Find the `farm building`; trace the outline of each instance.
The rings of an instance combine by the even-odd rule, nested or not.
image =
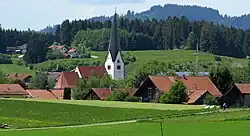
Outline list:
[[[207,76],[182,76],[184,77],[176,76],[149,76],[141,85],[135,93],[134,95],[141,98],[143,102],[148,102],[154,100],[152,99],[157,99],[163,94],[168,92],[172,86],[176,81],[182,81],[187,88],[188,96],[188,103],[191,104],[203,104],[203,99],[207,94],[211,94],[213,96],[217,98],[221,97],[222,95],[220,92],[212,82]]]
[[[29,98],[39,99],[43,99],[47,100],[52,99],[52,100],[57,99],[63,99],[64,91],[65,90],[25,90],[29,93],[30,97]]]
[[[19,84],[0,84],[0,98],[27,98],[29,95],[29,93],[22,88]]]
[[[250,84],[237,84],[233,85],[231,89],[226,93],[224,95],[221,99],[221,101],[226,102],[228,106],[235,107],[250,107]]]
[[[76,67],[75,72],[78,74],[79,78],[88,78],[92,76],[102,77],[106,74],[106,70],[104,66],[78,66],[80,67]]]
[[[31,78],[32,78],[32,76],[28,74],[20,74],[17,73],[13,74],[8,74],[8,78],[14,80],[18,80],[22,81],[26,84],[28,84],[29,83]]]
[[[56,89],[60,89],[71,88],[71,89],[76,87],[77,83],[79,78],[77,73],[75,72],[62,72],[58,79],[54,88]]]
[[[105,100],[109,97],[108,96],[112,94],[112,91],[118,91],[122,92],[127,93],[131,96],[133,96],[135,91],[136,91],[136,89],[130,88],[117,88],[113,89],[107,88],[92,88],[84,97],[83,99],[86,100]]]

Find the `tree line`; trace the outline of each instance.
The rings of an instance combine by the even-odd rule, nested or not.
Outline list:
[[[216,25],[211,22],[201,21],[190,21],[185,17],[170,17],[165,20],[161,20],[151,19],[141,20],[137,19],[131,20],[124,17],[119,17],[119,24],[121,39],[121,48],[124,50],[158,50],[181,49],[196,49],[196,45],[198,44],[201,51],[208,52],[218,55],[228,56],[242,58],[250,55],[250,30],[237,29],[233,27],[227,27],[223,25]],[[58,42],[67,46],[75,46],[80,48],[84,46],[96,51],[107,50],[109,41],[110,30],[112,22],[109,20],[103,22],[90,20],[75,20],[73,21],[65,20],[58,26],[55,34],[29,31],[7,30],[0,28],[0,52],[4,53],[7,46],[18,46],[28,43],[28,49],[24,59],[26,63],[38,63],[46,60],[47,47],[54,42]]]
[[[124,50],[157,50],[180,49],[196,49],[196,45],[198,44],[200,50],[206,52],[210,52],[217,55],[221,55],[242,58],[250,55],[250,30],[239,29],[232,27],[227,27],[223,25],[218,25],[211,22],[201,21],[190,21],[185,17],[169,17],[168,19],[164,20],[157,21],[156,19],[148,20],[150,19],[142,20],[136,19],[132,20],[122,17],[119,20],[119,24],[121,39],[121,48]],[[83,44],[79,46],[86,46],[94,50],[106,50],[108,47],[109,37],[110,33],[111,21],[109,20],[103,22],[86,20],[76,20],[71,22],[68,19],[58,26],[56,33],[57,40],[61,43],[66,45],[71,46]]]

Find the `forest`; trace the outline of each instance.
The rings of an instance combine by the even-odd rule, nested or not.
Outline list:
[[[119,18],[119,25],[121,40],[121,46],[122,50],[160,50],[183,49],[190,49],[194,50],[198,44],[200,50],[204,52],[209,52],[218,55],[228,56],[232,57],[243,58],[250,55],[250,30],[239,29],[232,27],[227,27],[223,25],[218,25],[211,22],[203,21],[189,21],[186,17],[182,16],[183,17],[170,17],[167,19],[159,21],[153,18],[152,20],[147,19],[143,20],[136,19],[132,20],[122,17]],[[55,34],[30,31],[24,31],[0,29],[0,50],[3,54],[8,46],[17,46],[28,43],[28,49],[24,59],[27,63],[38,63],[46,60],[47,47],[54,42],[57,42],[63,45],[70,47],[74,46],[79,47],[83,46],[95,51],[107,50],[109,41],[110,29],[112,22],[109,20],[103,22],[90,20],[75,20],[73,21],[65,20],[58,26]]]

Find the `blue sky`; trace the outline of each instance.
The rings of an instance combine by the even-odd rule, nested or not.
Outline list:
[[[167,3],[186,5],[197,5],[211,7],[219,10],[223,14],[227,14],[232,16],[236,16],[250,13],[250,9],[248,6],[250,3],[250,1],[246,0],[0,0],[0,23],[3,28],[16,28],[22,30],[29,28],[36,30],[40,30],[48,25],[58,24],[67,19],[82,19],[89,18],[93,16],[107,15],[108,16],[112,15],[116,6],[117,8],[117,12],[121,14],[126,13],[127,10],[132,10],[136,12],[140,12],[148,9],[154,5],[163,5]]]

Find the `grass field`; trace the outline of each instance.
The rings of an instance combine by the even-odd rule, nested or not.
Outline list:
[[[186,105],[170,104],[166,104],[148,103],[140,103],[122,102],[104,101],[85,100],[68,100],[70,101],[64,100],[56,100],[58,101],[52,100],[46,100],[28,99],[24,99],[27,101],[36,101],[41,102],[58,103],[70,104],[81,105],[89,106],[106,107],[123,108],[141,109],[148,109],[165,110],[188,110],[203,109],[204,107],[205,106],[190,105]]]
[[[247,117],[249,120],[250,110],[244,111],[238,111],[217,113],[201,115],[190,116],[186,117],[172,118],[165,119],[163,123],[163,130],[164,136],[172,135],[175,136],[191,135],[192,136],[248,136],[250,132],[249,127],[250,121],[246,120]],[[65,136],[69,135],[76,136],[80,135],[95,136],[156,136],[161,136],[160,126],[159,122],[140,122],[142,123],[123,124],[119,125],[101,126],[78,128],[49,129],[45,130],[31,130],[17,131],[1,132],[0,130],[0,135],[7,136],[23,136],[30,135],[34,136],[55,135]],[[240,119],[245,118],[245,120]]]
[[[2,71],[7,74],[13,73],[28,74],[33,74],[33,71],[24,66],[20,66],[15,64],[0,64],[0,67],[1,71]]]
[[[47,130],[25,131],[2,132],[1,136],[25,136],[29,135],[36,136],[69,136],[67,135],[76,136],[82,135],[87,136],[161,136],[160,125],[159,123],[137,123],[133,124],[129,124],[95,127],[84,128],[56,129]],[[179,124],[181,123],[163,123],[164,136],[186,136],[184,135],[193,136],[249,136],[250,131],[249,127],[250,123],[249,121],[238,121],[236,122],[219,122],[215,123],[211,122],[201,123],[185,123]]]
[[[178,50],[162,50],[160,51],[129,51],[129,54],[130,53],[136,57],[136,62],[128,65],[126,66],[126,70],[129,72],[135,71],[136,68],[141,65],[147,61],[152,60],[159,60],[167,62],[185,63],[189,63],[190,65],[195,67],[196,56],[194,56],[194,51]],[[107,51],[102,51],[104,52],[92,52],[92,55],[96,56],[99,58],[78,59],[74,59],[73,62],[72,61],[72,59],[68,59],[52,61],[55,63],[58,63],[67,65],[67,63],[73,63],[69,66],[74,65],[80,63],[80,64],[84,63],[89,64],[100,61],[102,63],[101,64],[105,62]],[[201,51],[199,58],[200,65],[200,70],[203,71],[207,71],[208,69],[203,67],[205,64],[208,68],[215,65],[215,55],[208,53],[202,53]],[[222,65],[225,65],[235,67],[241,67],[247,64],[249,60],[245,59],[239,59],[227,57],[221,57],[222,61],[221,60]],[[44,62],[37,65],[36,66],[37,68],[42,69],[47,69],[52,64],[48,62]]]
[[[188,50],[190,51],[184,50],[161,50],[159,51],[131,51],[130,53],[136,57],[137,61],[134,63],[127,66],[127,70],[130,71],[134,71],[138,65],[140,65],[149,60],[159,60],[163,61],[168,62],[174,61],[180,63],[191,63],[191,61],[195,67],[196,56],[194,55],[194,51]],[[245,59],[239,59],[228,57],[222,57],[224,56],[221,57],[222,61],[220,62],[224,63],[221,65],[224,65],[236,67],[241,67],[247,64],[249,60]],[[200,52],[199,56],[199,60],[200,64],[208,64],[210,61],[210,64],[214,65],[215,63],[215,55],[208,53],[206,53]],[[106,52],[93,52],[93,55],[100,57],[98,58],[103,58],[102,62],[103,61],[105,61],[105,55],[108,53]],[[204,70],[202,69],[204,68],[200,67],[201,70]]]
[[[71,125],[88,124],[106,122],[120,121],[129,120],[150,118],[157,117],[171,117],[193,113],[199,112],[202,110],[184,110],[180,111],[172,110],[162,110],[144,109],[118,108],[102,107],[82,105],[70,104],[56,103],[40,102],[32,101],[12,100],[0,99],[0,123],[6,123],[11,125],[15,128],[43,127],[44,126],[60,126]]]

